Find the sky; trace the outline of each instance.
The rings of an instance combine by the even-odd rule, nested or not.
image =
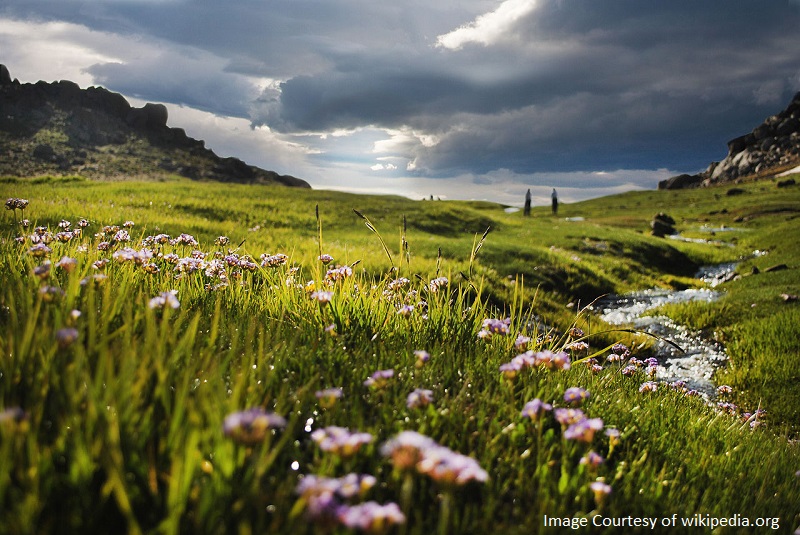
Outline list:
[[[658,181],[680,173],[696,173],[727,155],[726,141],[743,134],[786,107],[800,87],[800,0],[677,0],[649,2],[638,0],[165,0],[0,0],[0,60],[20,82],[71,80],[83,87],[99,85],[124,95],[135,106],[158,101],[169,108],[169,126],[180,127],[221,156],[234,156],[257,166],[302,178],[318,189],[450,199],[483,199],[521,207],[528,187],[535,205],[548,204],[553,187],[565,203],[633,190],[656,189]]]

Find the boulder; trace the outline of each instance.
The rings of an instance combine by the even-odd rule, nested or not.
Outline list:
[[[12,80],[8,68],[4,64],[0,64],[0,85],[12,85]]]
[[[670,216],[664,213],[658,213],[653,219],[650,224],[652,230],[651,233],[653,236],[660,237],[676,234],[676,231],[674,227],[675,223],[674,219]]]
[[[670,190],[671,189],[681,189],[699,186],[703,179],[700,175],[681,174],[659,182],[658,189]]]

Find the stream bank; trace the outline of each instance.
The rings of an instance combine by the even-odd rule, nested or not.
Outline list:
[[[693,301],[713,302],[723,294],[713,288],[733,277],[736,263],[727,263],[700,268],[694,277],[705,282],[707,287],[698,289],[672,290],[653,289],[617,296],[613,295],[601,300],[593,307],[605,322],[612,325],[629,327],[657,336],[653,355],[658,361],[656,379],[665,382],[685,381],[687,388],[696,390],[710,400],[716,397],[716,386],[713,381],[713,375],[717,369],[726,365],[728,357],[723,346],[715,341],[707,339],[683,325],[678,324],[668,317],[645,315],[650,311],[663,305]],[[682,349],[677,348],[663,340],[668,340]]]

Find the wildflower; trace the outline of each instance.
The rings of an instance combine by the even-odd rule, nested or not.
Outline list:
[[[391,292],[398,292],[404,287],[410,284],[410,279],[403,277],[392,280],[387,285],[387,290]]]
[[[583,442],[591,442],[593,439],[596,431],[603,429],[603,421],[599,418],[593,418],[591,419],[583,419],[572,424],[565,430],[563,435],[565,439],[572,440],[577,440]]]
[[[586,417],[582,410],[569,408],[556,408],[554,412],[555,419],[564,427],[585,419]]]
[[[603,367],[601,365],[597,364],[593,364],[590,368],[593,374],[597,374],[601,372],[603,369]]]
[[[59,232],[54,236],[56,240],[62,243],[65,243],[71,240],[75,235],[73,232],[65,231],[63,232]]]
[[[429,476],[435,481],[450,485],[463,485],[471,481],[484,482],[488,480],[488,473],[482,469],[476,460],[468,456],[453,451],[443,446],[439,446],[425,451],[422,458],[417,465],[417,470],[421,473]]]
[[[174,309],[178,309],[180,307],[180,303],[176,296],[178,291],[172,290],[170,291],[162,292],[157,296],[152,298],[148,303],[148,307],[151,309],[162,309],[166,307]]]
[[[738,410],[738,406],[732,403],[728,402],[720,402],[717,404],[717,408],[724,412],[726,412],[729,414],[735,415]]]
[[[616,354],[624,358],[630,355],[630,351],[627,346],[621,343],[615,343],[611,348],[612,353]]]
[[[71,222],[66,220],[61,220],[58,224],[57,226],[62,229],[67,230],[69,230],[71,226]]]
[[[585,334],[583,330],[577,327],[572,327],[569,331],[568,335],[572,338],[581,338],[585,336]]]
[[[65,292],[61,288],[53,286],[49,286],[45,285],[39,289],[39,294],[44,302],[51,302],[55,300],[64,296]]]
[[[108,278],[108,276],[102,273],[98,273],[91,276],[83,278],[80,282],[80,286],[85,286],[92,282],[97,284],[101,284],[105,282]]]
[[[352,432],[347,428],[335,426],[329,426],[324,428],[318,429],[311,433],[311,438],[323,451],[333,453],[345,457],[350,457],[359,451],[361,447],[372,442],[374,438],[371,434],[363,432]]]
[[[499,335],[504,336],[509,334],[510,317],[502,320],[491,318],[483,319],[482,328],[483,326],[482,332],[488,333],[488,336],[484,337],[489,338],[494,335]]]
[[[122,243],[130,241],[130,234],[125,230],[118,230],[114,235],[112,239],[112,242],[120,242]]]
[[[419,461],[421,461],[426,451],[440,447],[434,440],[427,436],[413,431],[403,431],[383,444],[381,448],[382,455],[389,457],[395,469],[400,470],[407,470],[415,467]]]
[[[325,332],[334,337],[337,335],[337,327],[335,323],[333,323],[325,327],[324,332]]]
[[[178,237],[170,239],[169,243],[174,246],[177,245],[184,245],[192,247],[197,247],[198,243],[196,239],[191,235],[185,233],[181,233]]]
[[[545,350],[533,354],[533,364],[548,369],[568,370],[571,368],[570,357],[566,352],[561,352],[555,353],[549,350]]]
[[[261,255],[261,267],[277,267],[285,264],[288,260],[288,256],[284,254],[280,253],[272,255],[266,253]]]
[[[42,258],[50,255],[52,251],[46,244],[42,243],[38,243],[29,249],[29,254],[36,258]]]
[[[604,500],[606,496],[612,492],[612,487],[605,483],[601,481],[595,481],[588,486],[594,495],[594,498],[597,504],[601,504]]]
[[[415,365],[418,368],[420,368],[426,363],[430,360],[431,356],[427,351],[421,350],[415,350],[414,353],[417,359]]]
[[[55,264],[58,268],[62,269],[68,273],[72,272],[77,266],[77,260],[68,256],[64,256]]]
[[[631,376],[635,374],[637,370],[637,368],[636,367],[632,365],[628,365],[623,369],[621,373],[626,376]]]
[[[23,227],[24,228],[28,228],[30,225],[30,220],[28,219],[23,219],[19,221],[19,225]]]
[[[505,378],[510,380],[515,378],[522,369],[522,365],[517,361],[512,360],[512,361],[504,364],[499,367],[499,371],[502,373]]]
[[[617,362],[621,362],[624,358],[624,357],[620,355],[615,353],[610,353],[606,358],[607,362],[611,362],[612,363]]]
[[[686,385],[687,385],[686,381],[682,380],[677,380],[670,383],[669,386],[675,390],[685,393],[687,390]]]
[[[605,460],[602,456],[593,451],[589,451],[587,454],[580,459],[579,464],[587,466],[591,468],[596,468],[603,464]]]
[[[363,385],[373,389],[380,390],[388,385],[389,381],[394,375],[394,369],[387,369],[385,370],[380,370],[373,373],[369,378],[364,381]]]
[[[89,226],[89,221],[83,218],[78,221],[78,226],[81,228],[85,228]]]
[[[34,276],[38,277],[40,279],[44,279],[49,278],[51,270],[51,266],[50,261],[46,261],[44,264],[34,267],[33,272]]]
[[[416,308],[412,305],[404,305],[397,310],[397,314],[406,318],[410,317],[413,313],[415,309]]]
[[[348,499],[363,495],[377,483],[376,477],[368,474],[362,474],[350,473],[340,478],[333,478],[308,475],[302,478],[294,491],[307,501],[326,496],[333,498]]]
[[[430,281],[428,287],[430,292],[436,292],[440,289],[445,287],[449,284],[449,280],[445,277],[439,277]]]
[[[125,228],[131,228],[136,224],[132,221],[128,220],[129,221],[125,221],[122,226]]]
[[[530,341],[530,337],[524,336],[520,334],[517,337],[514,344],[516,349],[520,351],[524,351],[527,347],[527,346]]]
[[[521,416],[529,418],[532,420],[538,420],[544,413],[552,410],[553,408],[551,404],[542,402],[538,397],[525,404],[521,412]]]
[[[586,351],[590,348],[589,344],[584,341],[577,341],[568,345],[566,348],[577,353],[581,353]]]
[[[416,389],[407,396],[406,406],[410,409],[424,407],[433,402],[433,393],[431,390],[423,389]]]
[[[640,385],[639,392],[644,393],[649,392],[653,392],[657,391],[658,387],[657,383],[652,381],[648,381],[646,382],[645,382]]]
[[[658,366],[648,366],[646,373],[648,377],[653,378],[657,375],[658,370]]]
[[[618,444],[620,439],[621,434],[619,430],[612,427],[610,427],[605,430],[604,434],[609,438],[609,443],[612,447]]]
[[[97,246],[97,250],[100,251],[106,251],[110,249],[111,245],[109,242],[105,241],[101,241]]]
[[[331,263],[335,259],[329,254],[323,254],[318,257],[318,259],[322,264],[326,265]]]
[[[21,407],[11,407],[1,410],[0,411],[0,431],[23,432],[27,431],[29,426],[28,421],[28,415]]]
[[[105,268],[105,267],[109,262],[110,261],[106,258],[101,258],[103,259],[99,259],[92,263],[92,268],[97,270],[101,270]]]
[[[59,348],[63,349],[69,346],[76,341],[79,335],[78,331],[74,328],[69,327],[60,329],[55,333],[55,338]]]
[[[368,533],[385,533],[390,526],[405,523],[406,519],[404,515],[397,504],[392,502],[382,505],[372,501],[352,506],[345,506],[340,509],[338,513],[338,520],[345,526],[352,529],[358,529]]]
[[[348,266],[341,266],[341,267],[330,269],[326,272],[325,279],[329,281],[334,282],[342,280],[348,277],[352,276],[352,269]]]
[[[342,388],[330,388],[322,390],[316,392],[315,395],[319,401],[321,408],[330,408],[335,405],[338,400],[343,396],[343,392]]]
[[[226,416],[223,422],[223,433],[236,442],[245,445],[253,445],[263,441],[269,431],[273,429],[284,428],[287,423],[283,417],[274,413],[265,411],[264,409],[257,407],[243,411],[232,413]]]
[[[590,392],[582,388],[578,387],[571,387],[566,390],[563,397],[564,401],[570,404],[579,404],[590,397]]]
[[[733,391],[732,387],[728,385],[720,385],[717,389],[717,393],[720,395],[727,395],[732,393]]]
[[[315,291],[311,294],[311,298],[317,300],[319,303],[324,304],[330,303],[333,297],[333,292],[327,291]]]

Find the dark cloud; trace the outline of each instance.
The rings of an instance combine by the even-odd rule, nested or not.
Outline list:
[[[376,2],[372,0],[174,1],[139,1],[63,2],[7,0],[0,15],[41,20],[68,20],[98,31],[114,32],[155,44],[159,54],[94,65],[88,71],[108,88],[150,100],[183,104],[223,115],[243,117],[287,136],[369,128],[413,132],[392,145],[391,160],[412,162],[413,172],[428,176],[451,176],[505,169],[514,173],[668,168],[695,171],[724,156],[726,141],[751,129],[767,116],[780,110],[800,87],[800,6],[796,1],[678,0],[667,2],[572,0],[512,0],[524,8],[521,16],[489,21],[497,26],[487,31],[487,12],[501,13],[502,1],[466,0]],[[261,79],[277,82],[265,90]]]

